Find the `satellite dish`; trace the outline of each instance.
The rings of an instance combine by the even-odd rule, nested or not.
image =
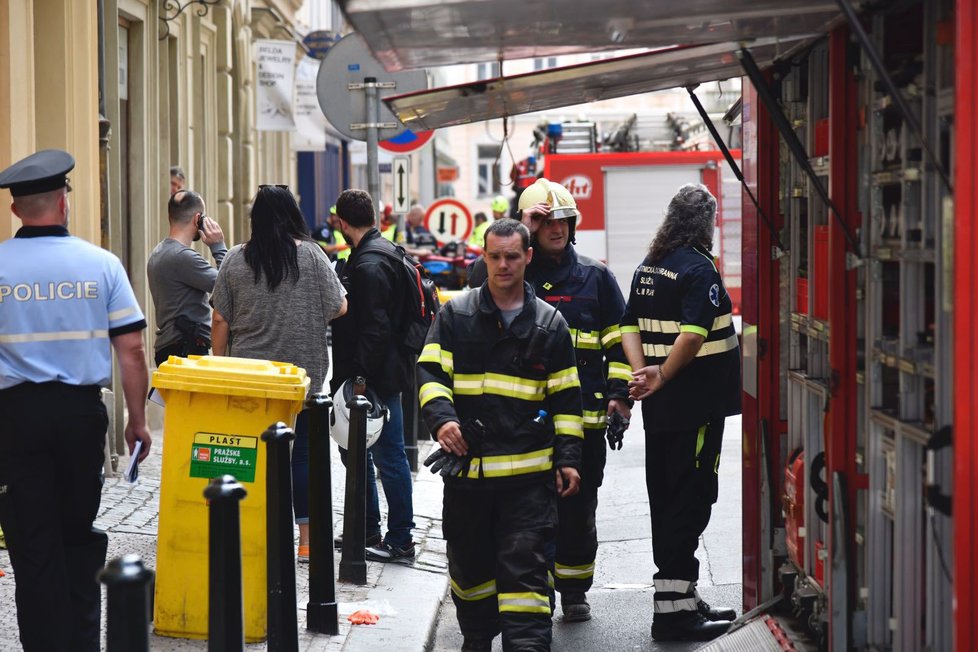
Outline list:
[[[425,70],[404,71],[393,73],[386,71],[373,55],[361,36],[354,32],[343,38],[329,49],[320,65],[317,80],[317,95],[321,109],[332,126],[338,131],[351,139],[366,140],[367,134],[366,129],[350,129],[351,123],[366,123],[366,94],[362,89],[350,90],[349,83],[362,83],[366,77],[374,77],[378,83],[393,82],[395,87],[377,89],[379,99],[428,89],[428,79]],[[378,139],[382,140],[396,136],[407,129],[381,100],[378,111],[378,123],[393,123],[396,127],[378,129]]]

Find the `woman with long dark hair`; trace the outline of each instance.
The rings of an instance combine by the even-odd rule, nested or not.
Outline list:
[[[329,368],[326,328],[328,322],[344,314],[347,306],[345,293],[326,255],[311,237],[302,214],[291,192],[285,186],[260,186],[251,210],[251,237],[246,243],[233,247],[225,257],[212,294],[213,315],[212,346],[214,354],[288,362],[304,368],[311,380],[310,393],[320,392]],[[300,534],[299,561],[308,561],[308,416],[303,412],[297,418],[292,460],[294,510]]]

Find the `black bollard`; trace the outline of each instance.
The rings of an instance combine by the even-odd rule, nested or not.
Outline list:
[[[367,413],[371,408],[370,402],[361,395],[355,395],[347,404],[349,411],[349,426],[346,489],[344,512],[343,543],[339,573],[339,580],[361,585],[367,584],[365,552],[366,504],[366,430]]]
[[[403,415],[405,450],[411,471],[416,473],[418,469],[418,447],[420,410],[417,383],[417,375],[415,374],[412,383],[407,392],[401,393],[401,399]]]
[[[268,427],[260,437],[266,444],[267,538],[268,652],[298,652],[298,639],[295,563],[294,552],[291,464],[290,444],[295,437],[294,431],[281,421]]]
[[[107,588],[107,652],[149,652],[149,630],[150,612],[149,587],[154,576],[153,571],[146,569],[138,555],[131,554],[111,560],[105,568],[99,572],[98,578]]]
[[[309,442],[309,524],[310,536],[309,599],[307,606],[307,630],[333,635],[338,634],[338,611],[335,589],[335,572],[333,546],[330,443],[329,434],[329,409],[332,404],[327,394],[315,394],[306,401],[310,421]]]
[[[245,489],[231,474],[211,479],[203,494],[209,504],[209,574],[208,625],[208,652],[241,652],[244,644],[241,542],[240,521],[240,502],[247,494]]]

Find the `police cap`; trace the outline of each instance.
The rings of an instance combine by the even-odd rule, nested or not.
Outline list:
[[[68,180],[66,174],[74,168],[75,161],[71,154],[54,148],[37,152],[15,163],[0,173],[0,188],[9,188],[12,196],[16,197],[47,192],[68,186]]]

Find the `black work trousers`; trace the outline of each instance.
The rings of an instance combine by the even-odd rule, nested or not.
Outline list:
[[[78,387],[53,382],[40,384],[24,383],[0,392],[0,524],[6,536],[16,583],[15,592],[20,639],[25,652],[97,652],[100,647],[100,586],[95,576],[105,563],[107,540],[105,533],[92,528],[99,508],[103,479],[104,448],[108,417],[97,386]]]
[[[543,480],[522,486],[487,490],[472,490],[446,485],[443,508],[443,529],[446,540],[453,599],[461,631],[466,638],[488,641],[501,631],[504,651],[543,652],[551,650],[552,624],[548,580],[548,562],[544,548],[555,537],[556,515],[556,493],[552,475]]]
[[[585,437],[582,462],[580,491],[576,495],[558,500],[558,529],[554,577],[556,590],[560,592],[586,592],[592,587],[598,543],[595,520],[598,503],[598,489],[602,483],[607,454],[604,429],[584,429]]]
[[[696,609],[695,586],[698,577],[699,563],[695,556],[699,538],[708,524],[718,491],[718,468],[725,420],[720,416],[699,428],[664,432],[646,432],[646,479],[650,502],[654,562],[658,570],[654,577],[654,617],[668,617]]]

